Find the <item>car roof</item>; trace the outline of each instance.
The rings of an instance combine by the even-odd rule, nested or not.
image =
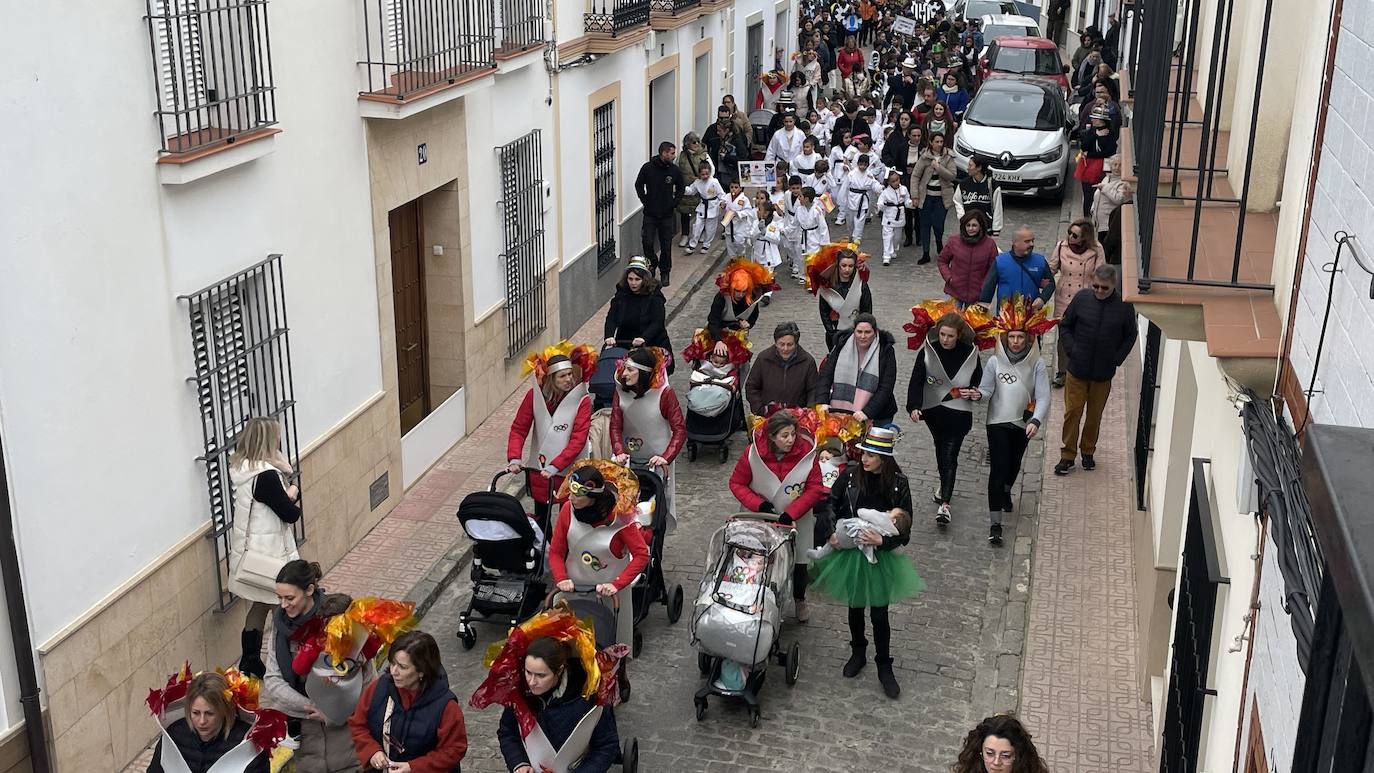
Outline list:
[[[1030,76],[1021,77],[1005,77],[991,78],[983,82],[979,89],[980,93],[986,90],[1001,91],[1025,94],[1041,92],[1045,92],[1053,96],[1062,96],[1059,85],[1052,80]]]
[[[1027,26],[1039,28],[1038,21],[1029,17],[1023,15],[1007,14],[992,14],[981,17],[982,23],[984,27],[991,25],[1007,26],[1016,25]]]
[[[1032,36],[1009,36],[999,36],[995,38],[1001,47],[1006,48],[1051,49],[1057,48],[1056,44],[1044,37]]]

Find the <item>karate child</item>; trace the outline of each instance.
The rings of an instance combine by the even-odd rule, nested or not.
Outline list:
[[[686,254],[692,254],[700,243],[702,253],[708,252],[714,239],[720,216],[725,193],[719,182],[713,175],[713,168],[708,164],[704,163],[699,166],[698,177],[687,189],[688,194],[694,193],[701,198],[693,217],[691,238],[686,249]]]
[[[782,262],[781,246],[784,236],[783,216],[778,212],[779,206],[773,202],[768,192],[760,190],[755,195],[754,200],[756,215],[751,221],[750,237],[752,241],[750,256],[754,261],[772,270]]]
[[[869,213],[869,196],[878,192],[880,186],[869,173],[870,160],[868,155],[862,154],[858,157],[856,166],[845,178],[843,200],[847,218],[852,221],[851,239],[857,243],[861,241],[863,228]]]
[[[752,222],[757,213],[750,199],[743,191],[741,184],[737,180],[731,182],[729,191],[725,201],[726,212],[725,233],[726,246],[729,258],[748,254],[748,239],[752,226]]]
[[[895,171],[889,171],[887,178],[887,185],[879,195],[878,204],[882,214],[883,265],[889,265],[898,252],[899,242],[905,223],[906,211],[911,201],[910,194],[907,188],[901,184],[901,175]]]
[[[830,241],[824,208],[820,201],[814,188],[808,186],[802,188],[798,198],[795,219],[801,234],[801,252],[803,256],[817,251],[824,245]]]

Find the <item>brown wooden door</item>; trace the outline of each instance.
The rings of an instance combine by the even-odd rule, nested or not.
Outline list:
[[[425,291],[422,254],[422,215],[420,203],[418,199],[389,212],[389,219],[400,420],[402,434],[406,433],[423,419],[430,411],[425,324]]]

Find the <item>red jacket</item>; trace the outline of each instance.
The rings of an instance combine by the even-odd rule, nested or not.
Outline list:
[[[434,751],[409,762],[412,773],[448,773],[458,767],[468,748],[468,744],[463,713],[457,700],[450,700],[444,708],[437,734],[438,742]],[[378,742],[372,736],[368,720],[368,711],[376,690],[381,680],[374,680],[364,688],[357,706],[347,722],[357,755],[363,769],[369,771],[371,757],[382,750]],[[404,708],[408,708],[417,696],[416,692],[397,688]]]
[[[629,564],[612,583],[619,590],[623,590],[647,567],[650,559],[649,550],[640,528],[631,524],[617,532],[611,539],[610,550],[615,557],[622,558],[628,548],[632,558]],[[564,502],[559,512],[549,544],[549,564],[556,583],[568,579],[566,564],[568,549],[567,535],[572,516],[571,502]],[[606,525],[612,522],[609,518],[596,526]]]
[[[855,70],[863,70],[866,66],[864,55],[862,49],[857,48],[852,51],[842,48],[838,53],[836,63],[842,77],[849,78]]]
[[[948,296],[970,304],[978,301],[987,275],[999,253],[998,247],[992,237],[986,235],[977,244],[969,245],[961,236],[957,235],[946,240],[945,245],[938,257],[939,270],[945,281],[944,291]]]
[[[811,449],[812,445],[808,438],[799,437],[788,454],[780,459],[773,456],[766,435],[766,426],[759,428],[755,433],[753,441],[765,466],[781,480],[785,478]],[[766,499],[751,487],[753,480],[753,472],[750,462],[750,452],[741,454],[729,481],[730,491],[747,510],[757,512]],[[785,512],[796,521],[819,504],[826,494],[818,461],[813,457],[810,471],[801,494],[787,506]]]
[[[666,450],[662,455],[669,463],[673,462],[686,442],[685,420],[677,396],[669,386],[661,392],[659,405],[661,413],[671,428],[671,438]],[[610,425],[609,429],[613,452],[617,454],[625,453],[623,441],[623,414],[620,407],[622,392],[618,386],[614,392]]]
[[[588,395],[583,397],[575,416],[568,444],[564,450],[545,465],[545,469],[551,473],[563,470],[577,458],[585,447],[590,428],[592,398]],[[528,391],[515,416],[509,434],[506,459],[523,462],[526,441],[534,425],[533,400],[538,393],[540,399],[544,399],[537,386]],[[547,502],[549,481],[537,474],[530,474],[529,478],[530,494],[535,502]],[[562,476],[555,475],[552,479],[555,489],[561,484]],[[551,413],[558,406],[548,406]]]

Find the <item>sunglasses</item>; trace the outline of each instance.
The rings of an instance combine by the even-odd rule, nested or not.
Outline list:
[[[1076,230],[1070,230],[1067,234],[1069,238],[1075,238],[1073,239],[1081,238],[1082,236],[1081,232]]]

